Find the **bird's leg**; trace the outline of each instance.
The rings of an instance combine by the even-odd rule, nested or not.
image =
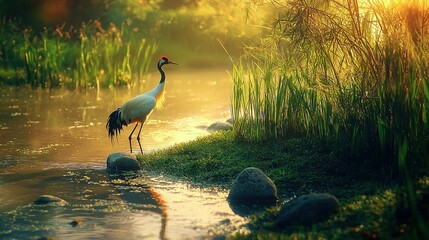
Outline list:
[[[141,125],[137,136],[137,140],[142,154],[143,154],[142,145],[141,147],[140,139],[140,135],[143,125],[142,123]]]
[[[138,123],[137,123],[131,132],[128,138],[129,139],[130,149],[131,154],[132,152],[132,142],[131,144],[132,135],[137,127],[138,125]]]

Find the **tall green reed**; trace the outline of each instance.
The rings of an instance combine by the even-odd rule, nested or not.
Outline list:
[[[393,171],[397,156],[399,139],[405,137],[410,141],[414,153],[420,156],[427,156],[428,132],[427,113],[428,89],[427,58],[429,50],[427,34],[418,38],[418,46],[407,29],[408,25],[390,26],[389,21],[398,17],[398,13],[382,5],[375,4],[362,11],[357,1],[349,0],[342,4],[334,2],[327,6],[305,1],[290,1],[277,28],[277,35],[272,34],[275,44],[267,44],[258,50],[253,49],[234,69],[233,74],[234,82],[233,111],[235,118],[252,123],[247,130],[242,126],[237,126],[240,134],[246,136],[245,131],[249,132],[249,138],[261,137],[282,136],[294,131],[316,135],[323,138],[349,138],[353,152],[365,150],[378,157],[380,166]]]
[[[350,150],[349,155],[355,159],[356,166],[364,164],[376,167],[386,178],[399,180],[405,186],[408,204],[415,207],[414,179],[429,173],[429,115],[429,7],[422,2],[416,1],[404,5],[386,6],[383,2],[372,1],[362,5],[356,0],[332,1],[315,1],[295,0],[279,7],[279,18],[271,36],[263,41],[260,47],[251,49],[240,63],[235,66],[233,71],[234,87],[232,102],[232,110],[235,120],[234,126],[239,136],[251,139],[260,138],[281,137],[296,132],[313,136],[330,141],[343,142],[342,147]],[[419,232],[427,237],[428,230],[421,227],[426,224],[419,223]],[[279,120],[271,116],[280,116]],[[271,90],[272,86],[278,91]]]
[[[80,54],[76,61],[76,66],[77,70],[74,76],[79,81],[73,81],[77,88],[84,86],[89,87],[97,86],[98,87],[125,85],[131,86],[141,79],[144,74],[148,71],[148,67],[153,55],[157,48],[156,44],[150,44],[144,39],[125,28],[119,30],[112,24],[109,29],[103,30],[99,25],[94,36],[94,26],[84,26],[81,28],[80,47]]]
[[[103,29],[100,22],[94,21],[84,24],[78,29],[71,28],[68,32],[59,27],[54,32],[35,33],[30,29],[21,29],[18,23],[4,19],[1,23],[1,33],[0,38],[2,54],[0,59],[4,69],[13,68],[22,75],[15,76],[24,78],[26,83],[34,87],[51,88],[55,87],[80,88],[95,88],[124,85],[133,86],[148,71],[148,67],[157,46],[149,43],[137,33],[130,31],[125,27],[118,29],[112,24],[108,29]]]
[[[290,71],[290,65],[279,64],[277,60],[272,63],[270,59],[269,62],[261,61],[258,63],[254,61],[248,64],[241,64],[234,66],[232,76],[234,83],[234,88],[231,102],[235,128],[237,133],[243,138],[256,139],[285,137],[291,134],[304,133],[329,137],[330,135],[338,133],[338,126],[332,124],[332,104],[326,94],[318,91],[301,80],[299,76],[295,73]]]
[[[34,39],[30,40],[28,36],[25,36],[25,41],[24,45],[20,50],[20,54],[23,55],[24,61],[23,65],[24,65],[26,75],[27,83],[31,84],[34,87],[38,87],[51,88],[60,86],[61,78],[60,68],[63,66],[64,62],[62,51],[66,48],[65,45],[54,39],[49,39],[45,36],[42,36],[41,44],[39,47],[33,43],[40,40]]]

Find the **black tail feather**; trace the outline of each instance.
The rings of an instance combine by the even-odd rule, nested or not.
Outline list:
[[[114,136],[118,136],[123,128],[122,126],[127,126],[127,123],[123,120],[121,119],[121,115],[120,108],[118,108],[118,109],[112,112],[107,119],[106,128],[108,131],[108,135],[111,139],[113,141]]]

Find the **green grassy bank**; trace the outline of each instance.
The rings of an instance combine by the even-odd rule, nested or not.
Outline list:
[[[296,237],[300,239],[315,238],[329,239],[384,238],[399,238],[412,235],[413,227],[406,219],[397,219],[395,212],[397,201],[397,186],[393,183],[386,182],[381,175],[372,170],[354,166],[353,160],[347,165],[347,153],[341,152],[337,149],[313,138],[299,137],[273,140],[244,142],[236,139],[233,132],[218,132],[188,143],[179,144],[167,149],[138,156],[144,169],[163,173],[186,180],[197,185],[203,185],[212,184],[223,187],[228,187],[242,170],[247,167],[257,167],[264,171],[276,184],[282,201],[286,200],[292,197],[312,192],[333,194],[338,198],[342,209],[341,213],[325,222],[316,225],[311,228],[297,227],[289,229],[278,229],[274,227],[275,215],[280,207],[274,207],[261,214],[250,216],[251,222],[249,227],[254,231],[249,235],[238,235],[229,237],[240,239],[287,239]],[[428,179],[422,179],[421,186],[429,184]]]

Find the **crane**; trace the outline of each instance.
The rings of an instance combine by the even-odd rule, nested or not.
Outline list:
[[[165,56],[162,56],[158,62],[157,67],[160,73],[161,77],[159,84],[151,90],[145,93],[139,95],[131,99],[126,102],[116,110],[111,113],[107,119],[106,128],[109,136],[113,142],[114,136],[118,136],[123,128],[123,126],[128,126],[129,124],[136,123],[128,138],[130,146],[130,151],[132,154],[132,135],[140,123],[140,128],[137,136],[137,140],[141,151],[143,153],[140,141],[140,135],[143,125],[155,108],[159,109],[164,101],[165,73],[162,68],[164,64],[174,64],[178,65],[179,64],[170,60]]]

